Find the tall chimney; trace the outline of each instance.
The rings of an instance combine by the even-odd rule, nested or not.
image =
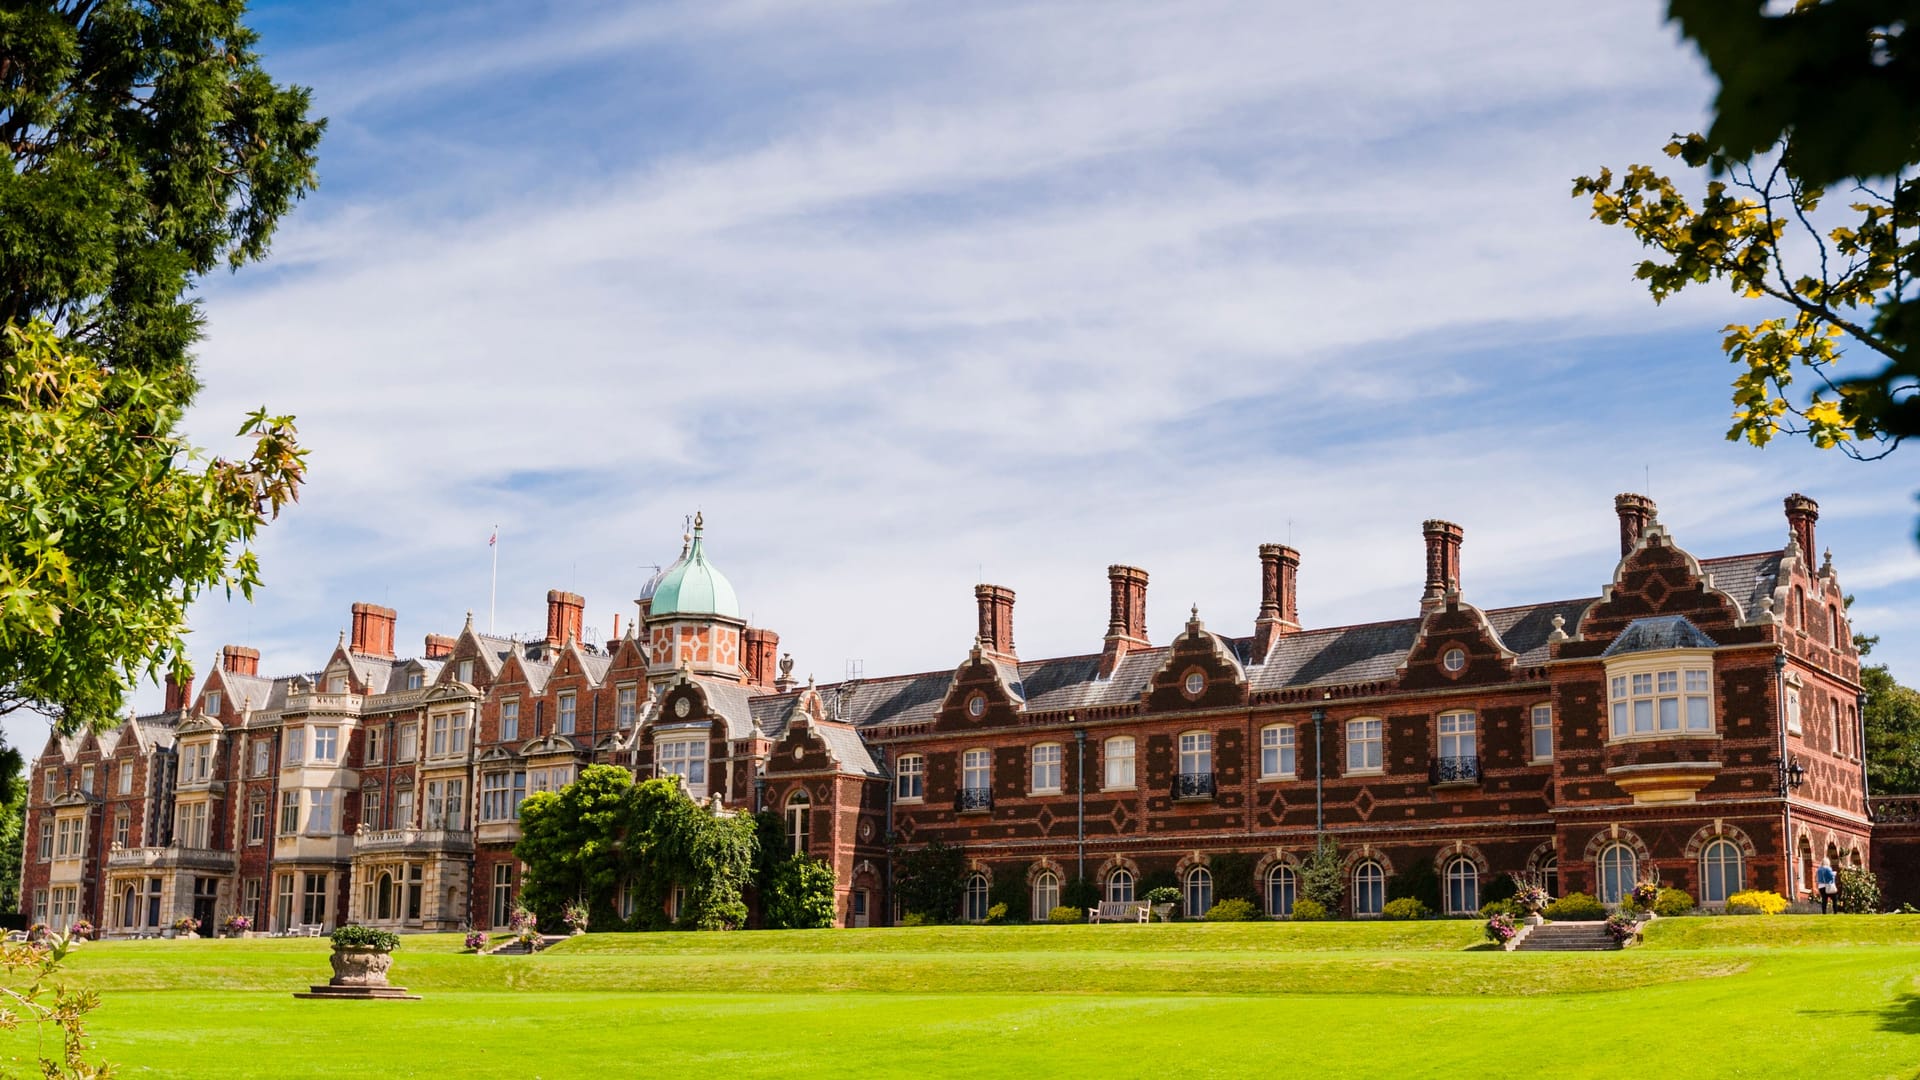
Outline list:
[[[397,615],[394,609],[363,602],[353,604],[351,610],[351,632],[350,651],[356,654],[388,658],[394,657],[394,632]]]
[[[1148,647],[1145,611],[1148,575],[1145,570],[1135,567],[1115,564],[1108,567],[1110,591],[1110,617],[1099,670],[1100,678],[1110,677],[1128,652]]]
[[[1423,523],[1423,533],[1426,542],[1427,574],[1422,600],[1423,608],[1440,606],[1448,592],[1457,592],[1460,587],[1460,548],[1463,536],[1463,529],[1455,523],[1431,518]]]
[[[424,640],[424,657],[428,659],[440,659],[452,654],[456,644],[456,639],[450,636],[438,634],[427,634]]]
[[[747,627],[743,635],[743,652],[742,663],[744,684],[763,689],[773,689],[777,676],[776,670],[779,636],[776,632],[763,628]]]
[[[193,681],[191,677],[177,678],[169,672],[165,680],[165,694],[164,711],[177,712],[187,708],[192,697]]]
[[[223,671],[235,674],[257,677],[260,655],[258,649],[237,645],[227,645],[222,648],[221,659],[221,667]]]
[[[550,590],[547,595],[547,618],[546,641],[549,646],[557,647],[570,640],[579,641],[583,625],[584,599],[581,595],[561,590]]]
[[[1811,566],[1817,550],[1815,546],[1815,525],[1819,516],[1817,501],[1796,492],[1785,498],[1784,505],[1790,531],[1801,550],[1801,557]]]
[[[1623,558],[1630,553],[1647,527],[1656,520],[1657,510],[1655,503],[1649,496],[1633,493],[1616,494],[1615,506],[1619,521],[1621,554]]]
[[[1015,595],[1013,590],[997,585],[981,584],[976,586],[975,592],[978,608],[978,637],[984,649],[998,659],[1009,660],[1017,659],[1014,650],[1012,620]]]
[[[1279,637],[1300,630],[1297,611],[1297,581],[1300,553],[1287,545],[1261,544],[1259,551],[1262,568],[1261,604],[1255,625],[1255,652],[1258,657],[1265,658]]]

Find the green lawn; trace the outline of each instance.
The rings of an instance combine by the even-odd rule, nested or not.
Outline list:
[[[457,935],[406,939],[393,979],[426,996],[422,1002],[296,1002],[289,992],[326,974],[324,941],[93,943],[72,962],[72,978],[106,994],[93,1026],[99,1051],[133,1077],[368,1076],[577,1077],[625,1075],[649,1062],[671,1063],[673,1074],[724,1076],[1476,1077],[1539,1072],[1558,1077],[1607,1077],[1651,1069],[1666,1077],[1920,1078],[1920,916],[1662,919],[1639,948],[1616,954],[1507,954],[1479,947],[1477,923],[1054,926],[719,934],[587,935],[532,958],[461,955]]]

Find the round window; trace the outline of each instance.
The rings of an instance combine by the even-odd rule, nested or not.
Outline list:
[[[1203,673],[1196,671],[1188,674],[1185,680],[1185,689],[1187,694],[1191,696],[1199,696],[1206,688],[1206,679]]]
[[[1447,650],[1443,655],[1442,662],[1445,669],[1450,672],[1460,672],[1467,666],[1467,656],[1463,649],[1455,647]]]
[[[985,695],[975,694],[968,700],[967,709],[969,714],[975,717],[983,716],[986,706]]]

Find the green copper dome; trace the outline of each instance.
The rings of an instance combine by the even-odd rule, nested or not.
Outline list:
[[[673,615],[717,615],[734,619],[741,618],[735,590],[725,576],[705,558],[702,539],[703,519],[697,514],[690,547],[682,559],[666,570],[653,585],[650,619]]]

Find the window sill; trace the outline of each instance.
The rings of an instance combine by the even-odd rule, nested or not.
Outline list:
[[[896,805],[919,805],[924,804],[925,800],[923,796],[901,797],[897,796],[895,800]]]
[[[1137,784],[1129,784],[1125,785],[1114,785],[1104,786],[1100,789],[1102,793],[1134,792],[1138,790]]]
[[[1650,742],[1681,740],[1717,740],[1722,737],[1718,731],[1664,731],[1652,733],[1635,733],[1623,735],[1610,735],[1607,741],[1609,745],[1627,743]]]
[[[1260,783],[1269,783],[1294,781],[1298,779],[1297,773],[1283,773],[1285,774],[1265,775],[1258,778]]]
[[[1531,758],[1526,763],[1531,766],[1548,766],[1552,764],[1553,759],[1550,755],[1549,757]]]
[[[1056,787],[1052,788],[1036,789],[1029,791],[1028,796],[1033,797],[1058,796],[1063,793],[1061,788]]]
[[[1342,773],[1342,777],[1374,777],[1386,775],[1383,767],[1374,767],[1361,769],[1349,769]]]

